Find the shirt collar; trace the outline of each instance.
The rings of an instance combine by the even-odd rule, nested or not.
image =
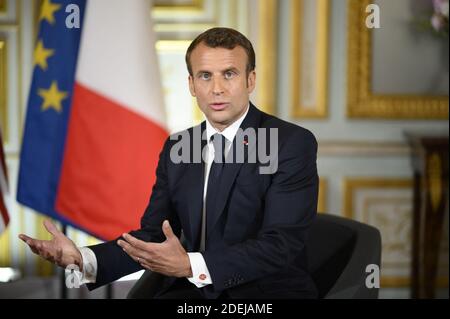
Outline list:
[[[247,115],[249,110],[249,104],[246,111],[239,119],[234,122],[224,130],[221,132],[217,131],[210,123],[208,119],[206,119],[206,129],[207,139],[208,143],[210,141],[212,136],[217,133],[222,134],[227,140],[227,141],[231,142],[234,140],[235,136],[243,121]]]

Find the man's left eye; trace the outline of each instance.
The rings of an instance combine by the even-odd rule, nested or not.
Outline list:
[[[225,74],[225,78],[228,79],[230,79],[234,77],[235,73],[233,72],[226,72]]]

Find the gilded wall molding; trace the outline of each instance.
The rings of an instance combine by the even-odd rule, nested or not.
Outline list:
[[[295,0],[291,2],[290,14],[291,24],[290,28],[291,44],[291,73],[290,77],[291,93],[291,116],[295,118],[324,118],[328,116],[328,51],[330,4],[330,0],[317,0],[317,9],[315,13],[316,33],[316,44],[317,42],[315,66],[312,69],[313,75],[311,76],[314,82],[313,86],[315,89],[313,93],[315,103],[312,105],[304,105],[302,97],[302,87],[305,87],[302,82],[302,73],[301,62],[303,59],[302,49],[304,28],[303,24],[305,11],[304,8],[305,0]]]
[[[11,227],[7,227],[5,231],[0,234],[0,267],[10,267],[11,265],[11,252],[10,254],[11,246],[10,236],[11,231]]]
[[[155,24],[154,28],[161,40],[187,40],[191,39],[200,33],[219,24],[220,10],[219,2],[214,0],[193,0],[184,2],[166,1],[156,1],[151,9],[151,13],[155,20]],[[237,6],[236,2],[230,2],[227,6]],[[237,9],[233,7],[229,9],[233,12]]]
[[[371,189],[375,188],[382,189],[390,189],[407,188],[412,189],[413,185],[413,181],[410,179],[400,179],[378,178],[346,178],[344,181],[344,199],[343,212],[346,217],[352,219],[354,218],[354,192],[359,189]]]
[[[328,140],[319,140],[318,145],[319,143],[318,154],[320,156],[362,156],[360,157],[369,156],[393,156],[410,157],[411,149],[408,144],[400,142],[386,142],[364,141],[350,141],[342,140],[338,141]]]
[[[4,144],[7,144],[9,140],[9,130],[7,118],[8,117],[7,110],[7,99],[8,91],[7,72],[8,68],[7,55],[7,44],[5,39],[0,38],[0,122],[3,140]]]
[[[405,179],[373,178],[363,178],[346,178],[344,181],[344,189],[343,212],[344,216],[350,219],[357,220],[364,223],[368,223],[369,219],[368,212],[368,201],[377,202],[386,202],[386,200],[392,202],[402,201],[402,198],[393,198],[389,199],[378,196],[375,198],[369,198],[364,201],[365,206],[360,213],[356,212],[355,206],[356,192],[366,189],[381,189],[385,190],[394,189],[411,189],[413,186],[413,182],[409,179]],[[407,277],[395,275],[396,276],[387,276],[383,274],[384,267],[387,267],[386,262],[383,257],[387,248],[386,238],[382,238],[382,260],[381,271],[382,275],[381,280],[381,287],[403,287],[402,283],[404,283]],[[403,264],[393,268],[404,269],[405,265]],[[385,227],[389,224],[389,220],[384,221]]]
[[[318,204],[318,205],[317,209],[318,213],[328,213],[328,207],[327,203],[328,199],[328,180],[325,178],[320,178],[319,185]]]
[[[403,210],[405,203],[405,197],[399,196],[386,196],[375,195],[364,199],[362,207],[362,211],[357,212],[355,206],[356,192],[363,190],[381,190],[389,194],[390,191],[405,189],[412,191],[413,187],[413,183],[412,179],[402,178],[376,177],[372,178],[360,177],[362,178],[348,178],[344,180],[344,184],[343,213],[347,218],[360,220],[360,222],[367,223],[377,217],[380,225],[384,225],[380,231],[388,231],[383,227],[394,227],[396,233],[387,232],[389,238],[382,238],[383,246],[383,255],[387,251],[394,251],[400,249],[403,255],[400,261],[392,260],[383,260],[383,267],[393,270],[409,273],[410,265],[410,261],[405,262],[405,253],[409,253],[412,248],[410,239],[405,239],[412,226],[405,226],[405,223],[413,222],[410,220],[404,220],[397,224],[392,225],[392,220],[388,219],[393,215],[380,215],[369,216],[369,208],[375,204],[379,204],[394,205],[396,214],[406,213],[398,208],[403,206]],[[381,279],[381,288],[390,288],[409,287],[411,283],[408,275],[388,275],[384,274]],[[448,276],[439,276],[437,280],[438,287],[448,287]],[[396,234],[403,231],[404,242],[392,241],[391,236]],[[412,198],[411,203],[408,215],[412,212]],[[407,259],[412,258],[408,254]],[[406,203],[410,203],[408,198]],[[403,247],[408,244],[408,248]]]
[[[211,23],[212,24],[202,23],[180,23],[176,24],[156,24],[155,27],[155,31],[158,33],[170,33],[170,32],[174,33],[181,32],[189,32],[198,34],[216,26],[215,24]]]
[[[258,0],[258,44],[256,53],[257,57],[256,66],[257,64],[257,81],[258,85],[257,94],[257,105],[261,110],[270,114],[274,114],[276,111],[276,96],[277,78],[276,74],[277,56],[277,14],[278,12],[276,0]]]
[[[188,12],[192,11],[196,12],[199,11],[201,12],[204,6],[204,0],[191,0],[187,2],[180,3],[172,2],[174,1],[160,0],[155,0],[153,3],[153,10],[158,11],[165,11],[165,10],[171,13],[183,11],[184,12]]]
[[[33,14],[33,41],[36,41],[38,35],[39,29],[39,20],[41,8],[43,1],[44,0],[34,0],[32,4]]]
[[[411,282],[410,278],[406,277],[382,277],[380,281],[380,284],[382,288],[394,288],[409,287],[411,286]],[[449,285],[449,278],[447,277],[438,277],[436,280],[436,287],[439,288],[447,288]]]
[[[441,177],[443,173],[442,162],[441,158],[438,153],[432,153],[427,160],[427,165],[429,173],[428,174],[429,178],[428,185],[430,200],[432,206],[433,212],[437,212],[440,203],[442,198],[443,192],[443,188],[442,181]]]
[[[21,5],[22,0],[0,0],[0,25],[3,26],[16,26],[19,24]]]
[[[6,13],[7,11],[7,0],[0,0],[0,14]]]
[[[366,27],[365,20],[367,16],[366,7],[374,1],[369,0],[348,0],[348,58],[347,75],[348,79],[347,84],[347,115],[351,118],[382,119],[448,119],[448,96],[400,95],[378,95],[373,93],[371,89],[372,85],[371,75],[372,65],[372,43],[371,30]]]

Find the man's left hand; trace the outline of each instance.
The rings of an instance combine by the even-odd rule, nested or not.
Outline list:
[[[172,277],[192,277],[192,272],[189,258],[186,251],[182,246],[178,238],[173,232],[169,223],[167,220],[163,222],[162,228],[163,232],[166,237],[165,241],[161,243],[151,243],[142,241],[128,234],[123,234],[122,237],[126,240],[118,240],[118,245],[134,260],[146,269]]]

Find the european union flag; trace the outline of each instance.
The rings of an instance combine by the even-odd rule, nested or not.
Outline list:
[[[59,220],[65,224],[70,223],[55,210],[55,201],[57,194],[70,113],[81,32],[81,28],[72,28],[66,23],[70,18],[70,12],[65,12],[70,4],[78,6],[80,14],[79,18],[81,22],[86,4],[86,0],[44,0],[41,10],[40,19],[40,27],[34,53],[34,69],[32,83],[29,95],[20,161],[17,201],[37,211]]]

